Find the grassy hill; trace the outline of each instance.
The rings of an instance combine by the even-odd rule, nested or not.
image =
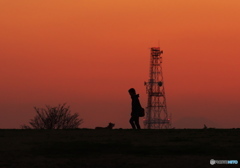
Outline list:
[[[3,130],[0,130],[0,167],[33,168],[82,168],[115,168],[144,168],[162,168],[167,167],[172,168],[203,167],[212,167],[210,164],[210,159],[221,160],[236,160],[240,161],[240,129],[180,129],[158,130],[89,130],[80,129],[76,130]],[[213,165],[219,167],[238,167],[239,165]]]

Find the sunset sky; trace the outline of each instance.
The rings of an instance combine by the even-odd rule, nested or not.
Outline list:
[[[204,123],[211,127],[224,128],[240,127],[240,67],[240,0],[234,0],[113,0],[0,0],[0,76],[1,80],[0,87],[0,128],[20,128],[20,125],[25,124],[35,115],[34,106],[41,107],[48,105],[56,106],[60,103],[66,103],[71,106],[72,112],[77,112],[84,121],[81,127],[90,128],[97,126],[105,126],[110,122],[115,123],[115,128],[130,128],[129,120],[131,109],[131,101],[127,91],[133,86],[140,95],[140,100],[143,107],[147,107],[147,96],[144,81],[148,80],[149,71],[150,49],[159,45],[163,51],[163,72],[168,112],[172,114],[173,127],[180,128],[202,128]]]

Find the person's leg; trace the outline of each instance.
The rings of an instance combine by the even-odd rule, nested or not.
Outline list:
[[[135,122],[137,129],[141,129],[139,122],[139,117],[135,117]]]
[[[136,129],[136,127],[134,123],[134,118],[132,116],[129,121],[133,129]]]

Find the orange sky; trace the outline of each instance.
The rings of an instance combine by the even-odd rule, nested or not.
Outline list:
[[[115,123],[117,128],[131,128],[128,122],[130,115],[130,99],[127,90],[133,86],[140,95],[140,100],[143,106],[147,105],[147,96],[143,83],[148,80],[150,47],[158,46],[158,40],[163,51],[163,71],[168,110],[173,116],[173,126],[177,128],[185,127],[192,128],[197,127],[201,128],[206,123],[210,126],[223,128],[240,127],[240,82],[239,73],[240,60],[239,56],[240,50],[240,0],[234,0],[148,0],[100,0],[24,0],[18,1],[0,0],[0,75],[1,79],[0,88],[0,128],[20,128],[21,124],[26,124],[35,114],[33,106],[42,107],[46,104],[53,105],[66,102],[70,105],[73,112],[78,112],[84,121],[81,127],[92,128],[96,126],[103,126],[110,122]]]

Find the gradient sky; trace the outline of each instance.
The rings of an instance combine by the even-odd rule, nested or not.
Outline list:
[[[204,124],[214,127],[227,128],[240,127],[240,80],[239,76],[240,70],[240,0],[234,0],[113,0],[0,0],[0,99],[0,128],[20,128],[20,125],[25,124],[35,115],[34,106],[41,107],[48,105],[54,106],[66,102],[71,106],[72,112],[77,112],[84,121],[81,127],[90,128],[97,126],[105,126],[110,122],[116,123],[116,128],[130,128],[128,121],[130,117],[131,103],[127,90],[133,86],[140,95],[141,105],[147,107],[147,96],[145,87],[143,83],[148,80],[149,68],[150,47],[160,46],[163,51],[163,71],[168,110],[172,115],[173,126],[177,128],[202,128]]]

